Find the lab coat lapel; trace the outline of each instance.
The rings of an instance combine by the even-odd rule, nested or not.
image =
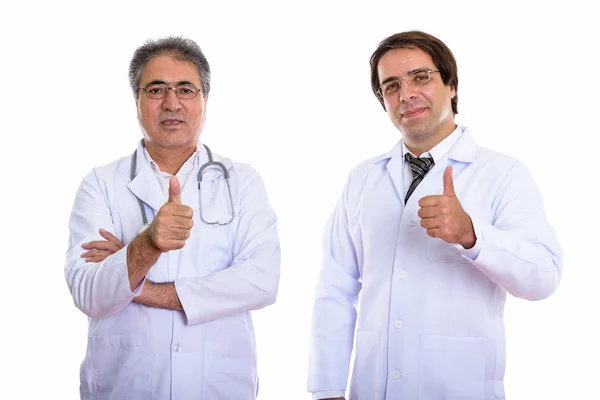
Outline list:
[[[386,168],[389,174],[392,181],[394,187],[402,205],[404,205],[403,175],[402,152],[402,142],[398,142],[398,144],[388,153],[379,159],[389,158],[389,162],[387,163]]]
[[[133,194],[156,211],[158,211],[165,202],[163,195],[162,189],[153,171],[144,154],[144,150],[140,142],[137,151],[136,169],[137,173],[134,179],[127,185]]]

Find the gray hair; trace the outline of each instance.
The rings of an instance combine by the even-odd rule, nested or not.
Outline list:
[[[139,82],[144,69],[150,59],[163,55],[167,55],[172,56],[178,60],[190,62],[195,65],[200,77],[204,97],[208,96],[210,89],[210,66],[199,46],[193,40],[181,37],[174,37],[172,36],[155,40],[148,40],[140,47],[135,52],[129,66],[129,81],[135,97],[137,99],[139,88]]]

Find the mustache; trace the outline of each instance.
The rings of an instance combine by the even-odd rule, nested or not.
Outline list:
[[[176,120],[182,122],[187,122],[187,119],[185,115],[177,113],[167,112],[169,113],[163,113],[159,115],[159,121],[162,122],[170,120]]]

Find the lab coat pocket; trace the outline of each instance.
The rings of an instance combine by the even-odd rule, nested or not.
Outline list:
[[[110,336],[89,336],[86,358],[80,370],[81,385],[80,389],[82,399],[116,399],[125,398],[133,400],[151,399],[151,370],[152,360],[151,353],[148,348],[145,335],[114,335]]]
[[[433,400],[437,399],[454,400],[480,400],[485,398],[485,381],[486,343],[484,338],[468,337],[453,337],[428,335],[421,337],[419,363],[419,400]]]
[[[241,400],[252,400],[256,399],[257,379],[255,348],[254,338],[251,331],[246,329],[221,329],[218,325],[208,329],[206,334],[205,351],[204,399]]]
[[[380,372],[379,347],[379,333],[374,331],[357,331],[356,355],[352,375],[350,394],[350,400],[373,400],[379,398],[379,378]]]
[[[429,261],[439,263],[463,263],[468,264],[468,262],[461,254],[457,248],[453,245],[442,240],[438,238],[428,238],[427,249],[427,257]]]

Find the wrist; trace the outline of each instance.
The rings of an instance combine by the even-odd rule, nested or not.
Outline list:
[[[467,214],[468,222],[466,225],[465,234],[464,233],[462,240],[458,243],[460,244],[466,249],[470,249],[474,247],[476,243],[477,239],[476,235],[475,234],[474,229],[471,218]]]
[[[141,233],[138,237],[143,248],[144,248],[151,253],[155,253],[159,255],[163,252],[155,243],[153,239],[154,235],[154,230],[152,226],[150,226]]]

